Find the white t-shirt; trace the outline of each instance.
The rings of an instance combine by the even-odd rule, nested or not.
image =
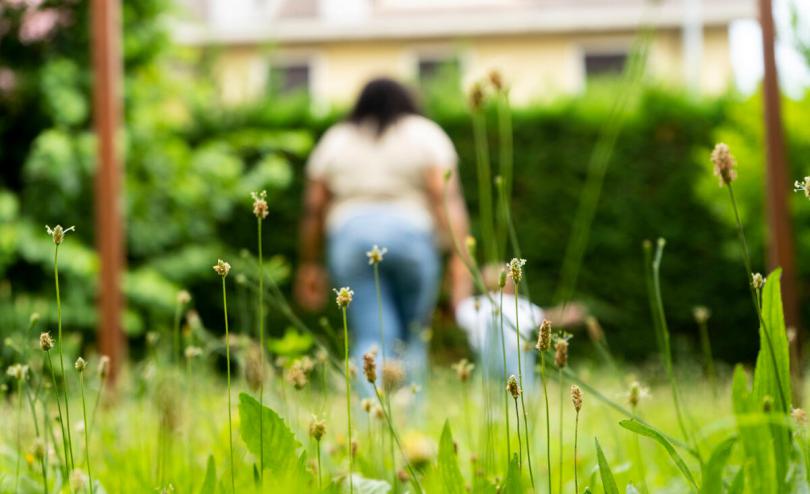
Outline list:
[[[493,307],[488,296],[473,296],[463,300],[458,304],[455,315],[457,324],[467,333],[470,344],[474,351],[479,352],[483,350],[488,332],[493,324],[498,328],[500,323],[499,316],[493,316],[493,309],[497,309],[497,305]],[[535,329],[543,320],[544,314],[542,309],[521,296],[518,301],[520,331],[523,338],[530,339]],[[503,294],[504,331],[513,338],[516,319],[515,308],[515,296],[511,294]],[[499,304],[499,294],[494,292],[489,295],[495,303]],[[475,307],[476,298],[480,305],[478,311]]]
[[[378,136],[374,126],[365,124],[361,125],[345,122],[334,125],[325,133],[310,156],[306,169],[308,178],[324,181],[333,196],[327,210],[326,225],[328,229],[333,229],[352,216],[380,206],[390,207],[399,212],[416,226],[430,231],[434,225],[425,184],[425,169],[432,167],[455,169],[457,162],[457,154],[449,137],[437,124],[422,116],[408,115],[399,119]]]

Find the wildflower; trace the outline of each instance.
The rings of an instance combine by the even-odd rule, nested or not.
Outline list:
[[[231,265],[223,260],[218,259],[217,264],[213,266],[214,271],[223,278],[227,276],[231,268]]]
[[[313,415],[309,427],[309,435],[314,439],[319,442],[325,434],[325,421],[319,419]]]
[[[106,355],[102,355],[100,359],[98,364],[97,371],[99,378],[103,380],[109,375],[110,367],[110,357]]]
[[[649,396],[649,389],[643,386],[637,381],[633,381],[630,385],[629,390],[627,394],[627,400],[630,405],[634,408],[638,405],[641,400]]]
[[[361,401],[361,406],[363,410],[367,413],[371,413],[372,408],[374,404],[373,400],[369,399],[370,398],[366,398]]]
[[[401,385],[405,378],[405,371],[401,363],[389,360],[384,363],[382,370],[382,378],[384,389],[389,390],[395,389]]]
[[[711,315],[711,311],[707,307],[703,306],[694,306],[692,313],[695,320],[697,324],[702,325],[707,322]]]
[[[461,382],[465,382],[469,380],[471,373],[475,366],[473,363],[469,362],[466,358],[463,358],[456,363],[452,365],[452,368],[456,373],[458,377]]]
[[[81,357],[80,357],[75,361],[74,365],[75,369],[80,373],[84,372],[85,368],[86,368],[87,362]]]
[[[551,322],[546,319],[542,323],[539,329],[538,334],[538,338],[536,346],[536,349],[542,352],[546,351],[550,348],[551,334]]]
[[[308,383],[308,375],[301,365],[300,361],[295,361],[291,367],[287,371],[285,375],[285,379],[297,389],[299,390],[304,388]]]
[[[363,371],[365,376],[369,383],[376,383],[377,376],[376,369],[376,360],[377,352],[375,347],[370,350],[363,355]]]
[[[370,251],[367,251],[366,254],[369,260],[369,265],[376,265],[382,262],[384,256],[388,251],[386,247],[380,248],[375,244]]]
[[[53,348],[54,342],[52,338],[48,332],[43,332],[40,336],[40,346],[43,351],[47,352]]]
[[[506,389],[511,395],[515,401],[521,395],[522,391],[518,383],[517,379],[515,375],[510,375],[507,381]]]
[[[202,349],[196,346],[187,346],[184,352],[185,358],[189,360],[196,358],[202,355],[203,351]]]
[[[188,304],[191,300],[191,296],[189,292],[186,290],[182,290],[177,293],[177,303],[180,305],[184,305]]]
[[[807,425],[808,421],[808,417],[806,411],[800,408],[793,408],[791,412],[791,416],[798,426],[803,426]]]
[[[268,205],[266,201],[267,194],[264,190],[258,193],[251,191],[251,196],[253,200],[253,212],[255,216],[259,219],[263,220],[268,216],[269,212]]]
[[[69,232],[76,231],[74,226],[65,229],[60,225],[56,225],[53,229],[46,225],[46,230],[47,234],[51,236],[53,240],[54,244],[59,245],[63,242],[64,236]]]
[[[339,289],[333,289],[336,295],[336,302],[339,308],[344,308],[348,307],[352,300],[354,293],[349,287],[343,287]]]
[[[19,381],[24,380],[27,374],[29,366],[17,363],[12,365],[7,368],[6,374],[11,377]]]
[[[571,385],[570,391],[572,402],[576,412],[578,412],[581,410],[583,401],[583,395],[581,389],[576,385]]]
[[[521,281],[523,274],[523,267],[526,263],[526,260],[524,259],[513,258],[506,266],[508,273],[516,285]]]
[[[568,347],[569,345],[567,339],[563,338],[558,338],[555,344],[555,365],[561,369],[567,365],[568,355]]]
[[[475,83],[472,87],[470,91],[469,98],[470,107],[475,111],[480,110],[483,104],[484,96],[483,89],[480,83]]]
[[[714,175],[718,177],[720,181],[720,186],[727,185],[736,179],[737,175],[734,169],[736,162],[727,145],[723,143],[718,143],[715,147],[711,154],[711,160],[714,165]]]
[[[810,198],[810,176],[806,177],[805,176],[803,181],[795,181],[794,186],[794,192],[803,192],[806,198]]]
[[[760,290],[764,285],[766,280],[765,277],[763,277],[761,273],[753,273],[752,276],[751,286],[756,290]]]

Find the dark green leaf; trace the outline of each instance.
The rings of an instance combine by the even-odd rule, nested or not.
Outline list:
[[[712,494],[721,492],[723,484],[723,471],[733,447],[737,440],[736,436],[727,439],[716,446],[709,459],[704,470],[700,494]]]

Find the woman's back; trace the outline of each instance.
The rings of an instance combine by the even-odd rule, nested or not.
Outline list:
[[[307,164],[307,172],[310,179],[324,181],[331,195],[326,221],[327,229],[333,229],[360,212],[367,211],[369,206],[389,208],[404,215],[415,226],[430,230],[434,226],[425,184],[425,170],[430,167],[453,168],[456,163],[456,154],[451,141],[438,125],[422,116],[413,114],[400,117],[380,133],[372,122],[344,122],[335,125],[324,135]]]

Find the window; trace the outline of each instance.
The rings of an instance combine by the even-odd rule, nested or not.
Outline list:
[[[447,83],[457,86],[460,86],[460,67],[459,60],[455,57],[420,57],[418,60],[418,78],[419,82],[422,87],[430,86],[440,82]]]
[[[605,76],[615,76],[619,75],[623,72],[627,59],[627,52],[615,52],[613,53],[586,53],[584,57],[585,73],[588,79]]]
[[[295,93],[309,94],[310,78],[310,68],[308,63],[303,63],[273,64],[270,69],[269,80],[269,90],[271,94],[278,95],[289,95]]]

